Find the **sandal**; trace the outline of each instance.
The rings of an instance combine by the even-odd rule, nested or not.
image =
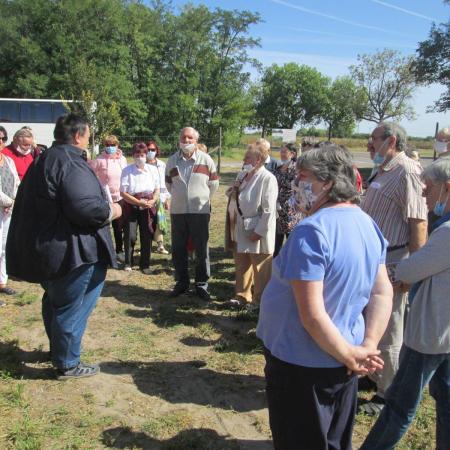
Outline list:
[[[79,378],[93,376],[99,373],[100,369],[98,365],[92,364],[86,364],[80,361],[76,366],[68,369],[57,369],[57,378],[60,379]]]

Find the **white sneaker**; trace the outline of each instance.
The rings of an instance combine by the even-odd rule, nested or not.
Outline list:
[[[132,270],[131,266],[127,266],[129,265],[125,266],[123,270],[129,272],[133,271]]]
[[[157,253],[167,255],[170,253],[162,246],[157,248]]]

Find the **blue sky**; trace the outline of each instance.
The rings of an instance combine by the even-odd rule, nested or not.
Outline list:
[[[384,48],[396,49],[406,55],[415,53],[418,42],[426,39],[433,21],[437,23],[446,22],[450,16],[450,6],[445,5],[442,0],[242,0],[193,0],[193,4],[204,4],[212,8],[247,10],[260,13],[263,22],[251,29],[251,34],[261,39],[261,47],[250,51],[251,56],[255,57],[265,66],[275,63],[280,64],[291,62],[313,66],[326,75],[332,77],[348,74],[348,66],[356,63],[357,54],[371,53]],[[436,121],[442,127],[450,124],[450,114],[425,113],[426,108],[433,103],[445,89],[440,85],[418,88],[413,102],[417,117],[415,121],[402,121],[409,135],[426,136],[433,135]],[[364,132],[369,131],[374,125],[362,122],[359,126],[359,131]],[[176,9],[186,3],[184,0],[173,0],[172,4]]]

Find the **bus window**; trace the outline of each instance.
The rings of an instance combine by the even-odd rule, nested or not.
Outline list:
[[[20,122],[19,103],[15,102],[0,101],[0,122]]]
[[[48,102],[20,102],[20,106],[21,118],[20,122],[33,123],[52,123],[52,103]]]
[[[65,108],[63,103],[53,103],[53,122],[57,122],[55,121],[61,116],[68,113],[67,109]]]

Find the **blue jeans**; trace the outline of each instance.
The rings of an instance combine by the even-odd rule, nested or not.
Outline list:
[[[450,354],[424,354],[403,346],[400,358],[400,365],[392,383],[386,394],[386,403],[378,419],[363,444],[360,450],[385,450],[394,448],[398,442],[407,430],[415,415],[416,410],[420,402],[424,388],[429,383],[430,393],[436,402],[436,450],[450,449]]]
[[[67,369],[76,366],[80,360],[81,341],[90,315],[101,293],[106,275],[106,264],[98,262],[99,263],[83,265],[73,270],[63,277],[42,283],[45,291],[42,302],[42,313],[45,329],[49,339],[53,365],[59,369]]]

